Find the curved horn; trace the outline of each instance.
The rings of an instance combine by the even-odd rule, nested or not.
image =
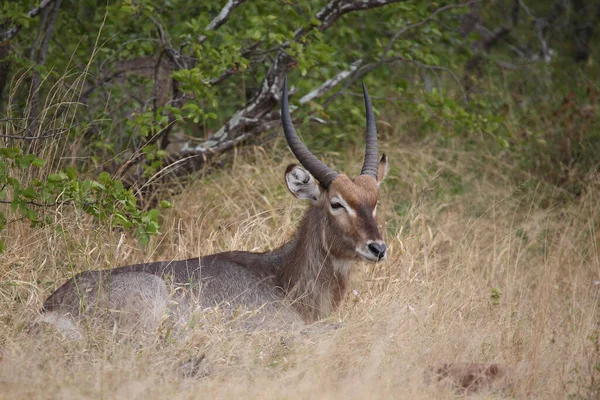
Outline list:
[[[295,130],[291,120],[288,103],[287,78],[284,78],[283,91],[281,102],[281,113],[283,129],[287,143],[295,156],[298,160],[319,182],[321,186],[327,188],[334,179],[338,176],[337,172],[328,167],[314,156],[298,136]]]
[[[377,133],[374,116],[371,103],[366,86],[363,81],[362,87],[363,89],[366,114],[366,142],[364,162],[363,167],[361,171],[361,175],[369,175],[377,179],[378,173],[378,146]]]

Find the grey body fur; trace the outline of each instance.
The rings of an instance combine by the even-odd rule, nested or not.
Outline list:
[[[44,302],[42,320],[54,324],[65,336],[75,339],[81,337],[76,321],[83,316],[98,316],[106,320],[106,313],[116,317],[121,326],[154,330],[166,314],[182,324],[189,320],[194,312],[218,308],[227,321],[239,315],[244,327],[284,326],[294,329],[325,316],[339,304],[345,291],[349,277],[351,260],[342,260],[333,256],[330,245],[324,242],[324,232],[315,232],[313,228],[324,227],[315,220],[323,220],[322,209],[310,207],[294,238],[273,252],[255,253],[236,251],[215,254],[199,258],[177,261],[137,264],[114,269],[82,272],[62,285]]]

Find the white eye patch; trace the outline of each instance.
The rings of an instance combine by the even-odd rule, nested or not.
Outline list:
[[[347,203],[341,196],[337,195],[330,199],[330,208],[332,212],[332,213],[337,214],[341,212],[346,212],[350,215],[356,215],[356,213]]]

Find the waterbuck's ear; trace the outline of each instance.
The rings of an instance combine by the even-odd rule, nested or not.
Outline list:
[[[377,182],[378,187],[384,179],[387,174],[388,170],[388,166],[387,157],[384,153],[378,165]]]
[[[286,170],[285,176],[287,187],[294,196],[299,199],[307,199],[315,202],[318,198],[321,190],[315,179],[313,177],[309,172],[300,166],[293,164],[289,164]]]

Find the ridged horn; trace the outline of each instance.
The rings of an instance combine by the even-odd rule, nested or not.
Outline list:
[[[366,142],[364,162],[361,172],[361,175],[368,175],[377,179],[378,171],[378,144],[377,133],[374,116],[371,103],[366,86],[363,81],[362,87],[363,89],[366,117]]]
[[[327,188],[338,175],[338,173],[327,166],[313,155],[303,142],[299,138],[292,123],[288,103],[287,78],[284,78],[283,91],[281,101],[281,113],[283,129],[287,143],[295,156],[302,166],[307,169],[320,184],[322,186]]]

